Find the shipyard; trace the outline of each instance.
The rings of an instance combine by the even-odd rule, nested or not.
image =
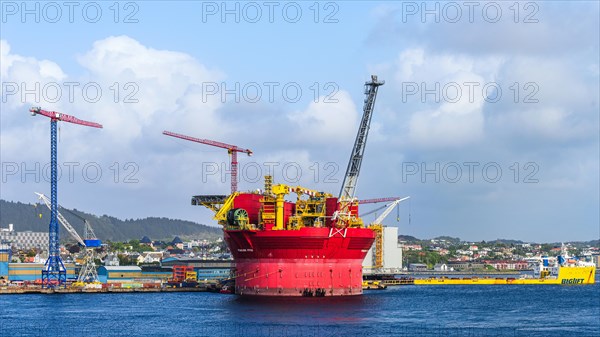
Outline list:
[[[1,288],[4,293],[32,292],[37,286],[40,293],[70,292],[143,292],[183,290],[196,291],[202,289],[247,296],[291,296],[312,297],[361,295],[364,289],[385,289],[388,285],[513,284],[595,284],[596,263],[575,257],[570,257],[564,244],[558,257],[541,256],[529,262],[534,277],[504,278],[420,278],[395,282],[396,277],[364,280],[363,268],[371,268],[365,275],[402,267],[397,227],[383,227],[383,221],[401,202],[409,200],[410,196],[358,200],[355,193],[365,150],[378,90],[385,82],[372,75],[370,81],[364,83],[364,102],[363,113],[339,196],[299,186],[275,184],[271,175],[264,176],[264,188],[251,192],[238,192],[238,153],[253,156],[253,150],[212,140],[201,139],[165,130],[163,135],[228,150],[231,157],[231,195],[193,195],[190,205],[203,206],[214,212],[214,218],[223,228],[225,244],[232,259],[228,269],[222,269],[221,278],[204,278],[204,285],[197,282],[203,278],[197,274],[206,271],[189,265],[177,265],[177,258],[159,259],[160,267],[109,266],[95,267],[95,254],[101,243],[88,220],[66,209],[84,223],[84,239],[80,236],[59,210],[57,200],[56,123],[62,121],[98,128],[103,128],[99,123],[83,121],[65,114],[46,111],[36,107],[29,109],[33,116],[39,114],[51,118],[51,198],[36,192],[39,199],[50,211],[48,259],[33,272],[33,283]],[[58,223],[86,250],[75,278],[73,264],[68,269],[60,254]],[[26,273],[14,270],[24,267],[8,264],[12,250],[7,245],[3,250],[6,276],[15,280]],[[359,205],[383,203],[388,203],[367,213],[359,214]],[[378,211],[382,212],[371,224],[365,225],[362,217]],[[183,241],[177,237],[170,243],[181,251]],[[200,260],[196,264],[218,266],[218,262]],[[140,242],[150,247],[153,243],[145,236]],[[294,202],[285,200],[289,194],[297,194]],[[13,232],[12,223],[5,232]],[[77,282],[68,282],[68,274]]]
[[[134,1],[53,3],[2,1],[0,14],[0,337],[17,336],[403,336],[472,336],[591,337],[600,335],[600,154],[600,2],[431,2],[391,1],[343,2]]]

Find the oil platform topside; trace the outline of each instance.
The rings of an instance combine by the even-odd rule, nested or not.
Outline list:
[[[225,239],[235,260],[235,292],[241,295],[270,296],[341,296],[362,294],[362,261],[376,239],[378,224],[366,227],[358,214],[358,203],[355,192],[365,148],[378,87],[385,84],[372,75],[371,81],[365,83],[365,98],[362,118],[339,196],[298,186],[290,186],[283,184],[274,184],[271,176],[265,176],[264,191],[246,192],[233,191],[231,195],[200,195],[192,197],[192,204],[205,206],[215,212],[214,218],[223,226]],[[289,194],[296,194],[294,203],[285,199]]]

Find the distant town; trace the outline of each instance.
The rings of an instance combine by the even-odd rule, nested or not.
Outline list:
[[[446,237],[425,240],[399,235],[397,249],[401,262],[396,271],[516,271],[529,269],[536,256],[558,256],[561,252],[561,243],[528,243],[511,240],[505,240],[470,242],[463,241],[458,238]],[[139,239],[120,241],[105,241],[95,252],[95,265],[100,266],[161,266],[166,261],[231,261],[232,257],[222,238],[212,239],[181,238],[177,236],[171,239],[156,239],[144,236]],[[10,263],[44,263],[47,257],[48,232],[17,231],[9,224],[9,228],[0,228],[0,245],[6,251],[10,250]],[[593,262],[600,267],[600,256],[599,241],[565,243],[564,244],[570,255]],[[65,262],[76,264],[84,258],[86,250],[74,241],[66,241],[61,247],[61,256]]]
[[[459,238],[443,237],[427,240],[420,240],[412,237],[408,238],[400,236],[399,244],[402,248],[404,266],[413,271],[422,270],[451,271],[471,270],[475,271],[480,270],[523,270],[530,269],[530,265],[538,256],[557,256],[561,254],[562,243],[529,243],[511,240],[503,240],[472,242],[461,241]],[[594,262],[596,266],[600,266],[599,260],[600,252],[598,240],[586,242],[565,242],[564,245],[570,255],[589,261]]]

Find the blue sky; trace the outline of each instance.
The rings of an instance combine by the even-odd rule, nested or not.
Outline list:
[[[213,224],[210,211],[189,204],[191,194],[225,194],[229,189],[226,152],[218,149],[168,138],[160,134],[168,130],[235,144],[253,149],[254,157],[241,157],[240,190],[262,188],[254,177],[274,168],[275,181],[338,193],[362,110],[363,84],[373,74],[386,81],[379,95],[358,188],[359,198],[411,195],[411,201],[400,205],[400,222],[391,215],[385,223],[400,227],[400,233],[422,237],[450,235],[472,240],[511,238],[533,241],[589,240],[600,237],[599,201],[599,10],[597,2],[439,2],[212,2],[176,1],[120,2],[117,10],[113,2],[75,2],[72,17],[64,4],[2,2],[1,36],[2,111],[0,115],[1,199],[35,202],[33,191],[49,192],[43,169],[48,162],[49,121],[28,115],[27,110],[33,104],[104,124],[100,131],[63,123],[58,157],[64,171],[59,190],[60,204],[95,213],[128,218],[163,216]]]

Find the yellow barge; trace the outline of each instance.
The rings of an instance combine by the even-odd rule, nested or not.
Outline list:
[[[560,285],[571,285],[594,284],[596,268],[594,264],[587,262],[578,261],[560,256],[556,258],[541,257],[538,264],[534,268],[534,277],[508,278],[476,277],[464,278],[435,277],[422,279],[414,279],[414,285],[504,285],[508,284],[529,285],[539,285],[543,284]]]
[[[563,268],[558,277],[532,278],[494,278],[488,277],[454,278],[442,277],[438,278],[414,279],[414,285],[496,285],[517,284],[521,285],[558,284],[566,284],[570,285],[585,284],[595,284],[595,267],[575,267],[573,268]]]

